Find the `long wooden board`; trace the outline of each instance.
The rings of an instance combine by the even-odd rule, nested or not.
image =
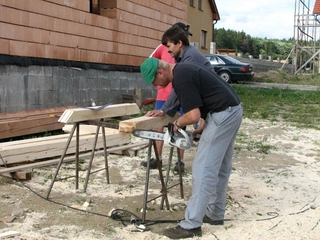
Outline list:
[[[31,161],[48,158],[54,157],[61,156],[66,145],[69,135],[64,134],[64,138],[59,137],[55,136],[51,137],[37,138],[35,140],[31,139],[28,142],[24,140],[23,144],[16,143],[12,144],[0,144],[0,153],[3,160],[8,164],[18,163]],[[115,129],[111,129],[112,133],[106,133],[106,141],[107,147],[122,145],[130,142],[130,134],[121,133]],[[79,151],[82,152],[91,151],[92,149],[95,138],[95,134],[89,134],[87,135],[80,135],[79,140]],[[67,154],[74,154],[76,150],[76,140],[75,135],[71,141],[68,149]],[[103,148],[103,142],[102,135],[100,132],[97,142],[96,149]],[[0,161],[0,166],[5,164],[1,161]]]
[[[7,113],[0,113],[0,139],[4,139],[33,134],[62,129],[63,123],[58,122],[58,117],[60,117],[66,109],[71,108],[70,106],[65,106],[67,107],[62,107],[43,109],[23,111],[19,112]]]
[[[127,133],[131,133],[136,129],[146,129],[146,130],[150,129],[154,129],[165,126],[170,122],[172,122],[177,119],[179,115],[177,113],[174,117],[170,117],[166,115],[162,117],[150,117],[144,116],[136,118],[134,118],[122,121],[119,122],[119,131],[122,132]]]
[[[30,169],[44,167],[52,165],[55,165],[59,163],[60,159],[52,159],[54,160],[49,160],[41,161],[33,163],[22,164],[17,166],[9,167],[5,168],[5,167],[1,168],[0,166],[0,174],[4,174],[14,172]],[[117,152],[120,150],[125,150],[125,149],[129,150],[137,146],[141,146],[143,144],[147,144],[145,143],[139,143],[135,144],[131,144],[123,146],[118,147],[118,146],[108,148],[106,153],[112,153]],[[74,155],[72,156],[68,156],[63,159],[63,163],[66,163],[75,161],[75,157]],[[89,153],[80,153],[79,157],[83,158],[87,158],[91,157],[91,152],[87,152]],[[100,151],[95,151],[95,156],[101,155],[104,154],[104,150],[98,150]]]
[[[88,108],[77,108],[69,109],[65,110],[61,117],[58,120],[58,122],[65,123],[72,123],[91,120],[95,120],[105,118],[109,118],[113,117],[131,115],[140,113],[140,109],[136,103],[124,103],[122,104],[117,104],[109,105],[101,109],[100,109],[101,106],[94,107]]]

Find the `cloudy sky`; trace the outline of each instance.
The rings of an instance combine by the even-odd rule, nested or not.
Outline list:
[[[252,37],[258,37],[272,39],[272,38],[279,39],[287,39],[293,37],[294,33],[294,25],[295,5],[296,1],[298,2],[301,0],[241,0],[243,1],[235,0],[215,0],[220,15],[220,19],[214,28],[223,28],[238,31],[243,31]],[[312,12],[315,0],[306,0],[303,2],[308,3],[310,1],[310,6]],[[296,12],[302,13],[302,10]]]

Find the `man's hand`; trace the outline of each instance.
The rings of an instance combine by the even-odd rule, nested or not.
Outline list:
[[[160,117],[166,115],[160,110],[151,110],[153,111],[148,111],[145,115],[145,116],[152,117]]]
[[[194,138],[195,143],[196,142],[199,141],[199,138],[197,138],[197,135],[201,135],[201,134],[203,131],[205,124],[205,120],[201,118],[197,124],[196,123],[196,127],[192,133]]]

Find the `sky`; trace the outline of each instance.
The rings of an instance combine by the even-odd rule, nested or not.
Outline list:
[[[273,39],[288,39],[294,37],[294,24],[295,6],[296,2],[301,0],[241,0],[243,1],[235,0],[215,0],[216,5],[221,19],[216,24],[214,29],[223,28],[238,31],[242,31],[251,36],[251,37],[255,37]],[[315,0],[311,0],[309,5],[312,12]],[[305,4],[309,2],[309,0],[305,0]],[[302,13],[302,11],[297,11],[297,13]]]

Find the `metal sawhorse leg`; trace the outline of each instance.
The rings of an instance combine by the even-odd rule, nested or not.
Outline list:
[[[68,139],[62,154],[59,162],[57,166],[56,171],[49,187],[46,198],[48,199],[55,181],[56,181],[56,179],[68,149],[72,139],[75,131],[76,131],[76,151],[75,156],[76,164],[75,162],[76,167],[76,171],[75,175],[76,181],[75,185],[77,190],[79,187],[79,134],[80,122],[74,123]],[[86,192],[87,187],[91,169],[93,160],[94,158],[94,154],[98,138],[100,129],[101,126],[102,128],[103,146],[104,150],[105,166],[107,183],[109,184],[110,183],[109,176],[108,163],[106,146],[106,142],[105,129],[102,122],[100,121],[93,121],[88,122],[83,122],[81,123],[93,124],[97,125],[97,128],[93,145],[90,159],[85,182],[84,187],[84,192]]]
[[[146,219],[146,216],[147,204],[153,200],[157,199],[157,198],[161,197],[161,200],[160,209],[163,210],[164,202],[168,211],[170,208],[167,194],[167,190],[177,185],[180,185],[180,188],[181,198],[184,198],[183,187],[182,176],[182,172],[180,168],[179,169],[179,183],[169,187],[167,186],[168,182],[173,153],[173,146],[170,150],[169,158],[168,163],[168,167],[166,173],[166,181],[164,181],[162,170],[162,164],[159,158],[155,140],[149,140],[148,153],[147,158],[147,162],[146,177],[145,184],[144,199],[143,206],[142,219],[142,223],[144,223]],[[149,178],[150,174],[150,162],[152,147],[154,150],[156,159],[159,173],[159,176],[161,184],[161,194],[149,200],[148,199]],[[180,153],[178,148],[177,147],[178,161],[180,161]]]

